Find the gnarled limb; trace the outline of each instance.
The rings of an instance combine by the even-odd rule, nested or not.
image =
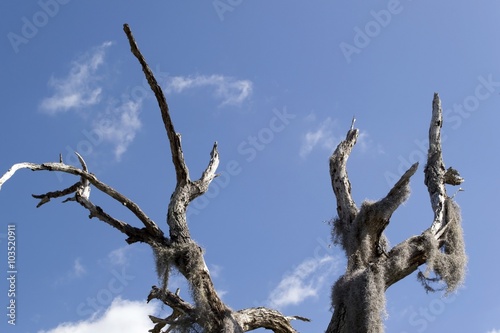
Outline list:
[[[444,206],[444,202],[446,198],[446,191],[444,183],[445,166],[442,158],[441,139],[441,130],[443,121],[442,116],[441,104],[437,93],[434,93],[433,106],[431,122],[429,132],[429,141],[428,160],[425,169],[425,178],[424,182],[428,189],[434,214],[434,219],[431,228],[431,232],[435,235],[443,227]]]
[[[359,210],[355,206],[350,193],[351,189],[345,168],[345,163],[355,142],[355,130],[351,127],[345,140],[340,143],[330,159],[330,171],[333,188],[337,201],[338,218],[333,221],[333,240],[344,248],[348,261],[346,273],[334,284],[332,296],[333,315],[327,330],[328,333],[366,332],[379,333],[384,332],[381,317],[384,311],[385,291],[388,287],[414,272],[420,265],[427,263],[448,286],[448,291],[455,289],[462,281],[466,260],[461,231],[459,210],[457,205],[447,196],[445,184],[459,185],[464,181],[455,169],[449,168],[446,172],[442,158],[441,143],[442,111],[439,96],[434,94],[431,122],[429,133],[429,145],[428,160],[425,169],[425,184],[429,190],[434,217],[431,227],[420,235],[412,237],[400,243],[387,252],[378,250],[383,246],[383,233],[393,213],[409,196],[409,179],[416,171],[418,164],[413,165],[394,186],[386,197],[374,203],[364,202]]]
[[[261,307],[251,308],[241,310],[236,312],[234,316],[236,320],[245,332],[259,328],[265,328],[277,333],[293,333],[297,332],[293,328],[290,323],[291,320],[299,320],[309,322],[310,319],[299,316],[285,316],[278,311]]]
[[[427,186],[430,197],[431,203],[434,213],[434,220],[429,230],[438,240],[444,232],[446,227],[446,222],[444,218],[445,214],[445,202],[448,197],[446,193],[445,184],[460,185],[464,180],[455,169],[450,168],[446,171],[442,156],[441,141],[441,130],[443,121],[441,103],[438,93],[434,93],[433,106],[431,122],[429,132],[429,141],[428,160],[425,169],[425,185]]]
[[[260,309],[260,318],[265,318],[269,320],[261,320],[251,319],[254,325],[246,329],[242,326],[245,322],[240,323],[234,318],[253,318],[250,310],[243,312],[245,316],[241,316],[242,312],[235,313],[224,304],[215,290],[200,247],[191,239],[186,219],[186,211],[190,202],[207,191],[212,180],[217,176],[216,172],[219,162],[217,143],[214,144],[210,155],[210,161],[199,179],[194,181],[190,179],[188,170],[183,156],[180,135],[175,132],[165,97],[153,74],[138,47],[128,25],[124,25],[124,29],[130,44],[132,52],[138,60],[155,95],[159,106],[170,143],[173,163],[176,171],[177,183],[168,205],[167,218],[170,233],[171,247],[176,253],[172,255],[166,253],[164,257],[156,260],[170,260],[175,266],[187,279],[193,294],[196,323],[202,327],[208,332],[238,332],[261,327],[265,327],[278,332],[284,332],[282,327],[287,327],[287,332],[293,332],[293,328],[288,324],[288,319],[275,310]],[[168,305],[172,306],[175,314],[176,305],[170,302]]]
[[[0,179],[0,187],[15,174],[16,171],[25,168],[34,171],[48,171],[61,172],[80,176],[80,181],[69,187],[60,191],[55,191],[32,196],[40,200],[38,207],[48,202],[51,198],[55,198],[75,193],[75,197],[70,200],[77,201],[90,211],[90,217],[96,217],[114,227],[124,233],[129,237],[127,242],[132,243],[138,241],[148,243],[153,241],[162,243],[166,240],[162,232],[158,227],[140,208],[137,204],[108,185],[99,180],[96,176],[84,170],[60,162],[55,164],[55,162],[38,164],[27,162],[14,164]],[[99,206],[95,206],[89,199],[90,190],[89,187],[90,184],[116,200],[126,207],[145,225],[145,229],[140,229],[118,220],[105,213]]]
[[[348,132],[345,139],[339,144],[330,158],[330,172],[333,190],[337,198],[337,212],[339,219],[348,224],[352,222],[358,210],[354,201],[351,195],[351,184],[347,174],[346,163],[359,134],[359,129],[351,128]]]
[[[123,232],[128,236],[127,243],[144,242],[151,246],[155,255],[158,272],[163,283],[162,289],[154,286],[148,298],[148,302],[154,299],[158,299],[173,309],[173,313],[164,319],[150,316],[155,326],[150,332],[159,332],[167,326],[167,332],[177,328],[181,329],[198,326],[206,332],[242,332],[262,327],[278,332],[295,332],[289,322],[294,319],[305,320],[301,317],[287,317],[274,310],[263,308],[253,308],[235,312],[223,303],[215,289],[205,262],[202,249],[191,238],[186,218],[186,211],[190,202],[207,191],[212,180],[217,176],[216,172],[219,162],[217,143],[213,144],[208,165],[198,180],[191,180],[183,155],[180,137],[175,131],[165,97],[153,74],[139,50],[128,25],[123,26],[130,44],[132,52],[138,60],[149,84],[157,99],[169,141],[177,182],[167,208],[167,220],[170,238],[166,238],[160,228],[135,203],[89,173],[84,159],[77,153],[82,169],[64,164],[61,157],[58,163],[19,163],[12,166],[0,179],[0,188],[17,170],[25,168],[35,171],[51,171],[71,174],[81,177],[78,182],[61,190],[48,192],[34,197],[40,200],[38,207],[48,202],[52,199],[75,194],[64,201],[76,201],[90,212],[90,218],[95,217]],[[91,186],[114,198],[132,212],[145,226],[141,229],[134,227],[107,214],[101,207],[94,205],[90,199],[90,190]],[[171,266],[175,267],[188,281],[194,304],[190,304],[167,289],[168,275]]]

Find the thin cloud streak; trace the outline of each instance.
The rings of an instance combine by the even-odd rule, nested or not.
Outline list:
[[[110,42],[105,42],[99,46],[85,54],[73,62],[69,73],[65,78],[58,78],[52,77],[47,84],[54,90],[53,96],[43,99],[40,105],[40,109],[49,114],[54,114],[80,108],[91,106],[99,103],[102,93],[102,88],[97,85],[99,78],[96,74],[99,68],[104,62],[105,53],[107,48],[113,44]]]
[[[300,157],[304,159],[315,149],[319,147],[325,149],[331,154],[335,149],[338,144],[343,138],[340,136],[335,136],[333,131],[339,131],[337,122],[329,117],[322,121],[316,129],[307,131],[302,138],[302,142],[299,153]],[[375,144],[366,131],[360,131],[356,145],[361,153],[367,153],[384,154],[384,150],[380,144]],[[304,118],[308,122],[316,121],[316,116],[312,114]]]
[[[138,101],[127,101],[118,106],[109,106],[105,113],[101,115],[99,120],[93,124],[93,130],[106,141],[111,143],[115,146],[114,151],[115,158],[118,162],[135,138],[136,134],[140,129],[142,125],[139,115],[142,104],[142,100]]]
[[[77,258],[74,263],[72,275],[73,275],[78,278],[86,274],[86,270],[85,268],[82,264],[80,258]]]
[[[270,294],[268,301],[269,306],[275,308],[282,308],[286,306],[299,304],[311,297],[317,297],[319,292],[323,287],[328,277],[336,271],[337,267],[336,259],[331,256],[326,256],[322,258],[310,258],[305,260],[290,273],[283,277],[283,278],[274,290]]]
[[[107,257],[111,265],[120,266],[126,266],[128,263],[128,257],[127,253],[129,252],[132,247],[128,246],[123,246],[121,247],[116,249],[110,252]]]
[[[202,75],[190,76],[189,77],[177,76],[169,78],[164,89],[166,93],[180,93],[188,89],[197,88],[207,86],[211,86],[215,88],[215,98],[222,99],[221,106],[232,105],[237,106],[242,104],[245,100],[251,96],[253,89],[253,85],[251,81],[247,80],[237,80],[233,78],[221,75],[213,75],[209,76]]]
[[[76,258],[73,263],[72,267],[68,271],[58,278],[53,282],[53,286],[56,287],[62,284],[67,284],[74,280],[79,279],[86,275],[87,271],[85,267],[82,263],[80,258]]]
[[[305,158],[317,147],[321,147],[325,149],[329,150],[333,152],[334,147],[340,140],[334,136],[333,132],[336,122],[329,117],[322,122],[316,130],[309,131],[304,135],[302,139],[302,143],[299,154],[301,158]],[[310,119],[314,119],[314,117],[309,116]]]
[[[360,133],[357,140],[357,146],[359,146],[362,153],[366,153],[369,152],[377,154],[383,154],[385,153],[381,145],[379,144],[375,144],[371,138],[370,140],[370,135],[365,131],[360,131]]]
[[[104,98],[104,92],[100,84],[105,79],[98,73],[104,62],[107,49],[111,46],[113,42],[105,42],[72,62],[69,74],[65,77],[60,79],[53,78],[49,79],[49,85],[54,91],[53,95],[42,100],[39,107],[43,112],[53,115],[63,112],[79,110],[92,107],[104,110],[93,115],[92,131],[98,136],[98,141],[112,144],[115,159],[119,161],[135,138],[137,132],[141,129],[142,125],[139,115],[143,102],[143,97],[133,101],[129,99],[122,99],[118,105],[112,97]],[[77,114],[85,118],[81,112]]]

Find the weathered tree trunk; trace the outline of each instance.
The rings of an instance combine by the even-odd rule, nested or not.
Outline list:
[[[337,210],[338,216],[332,223],[332,234],[334,242],[342,247],[345,252],[348,262],[345,274],[337,280],[332,289],[332,304],[334,311],[326,333],[384,333],[383,319],[385,314],[385,289],[412,273],[421,265],[425,263],[436,272],[437,276],[447,283],[449,292],[454,290],[463,279],[466,260],[462,242],[459,217],[456,204],[446,194],[444,183],[459,185],[463,180],[456,171],[450,168],[446,173],[442,159],[440,134],[442,123],[442,111],[437,93],[434,96],[429,138],[430,142],[427,165],[425,169],[425,183],[428,188],[435,217],[431,227],[420,235],[408,239],[389,250],[383,231],[388,225],[393,212],[408,198],[410,191],[409,185],[410,177],[417,171],[418,163],[411,166],[383,199],[376,202],[364,202],[359,209],[354,202],[351,195],[351,186],[346,169],[346,163],[358,136],[358,130],[352,127],[348,132],[345,140],[340,143],[330,159],[330,172],[333,190],[337,199]],[[450,265],[455,269],[449,270]]]

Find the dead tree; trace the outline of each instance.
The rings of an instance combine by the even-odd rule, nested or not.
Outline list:
[[[203,250],[191,237],[186,218],[187,206],[196,198],[204,194],[215,177],[219,161],[217,142],[213,145],[208,165],[198,180],[191,180],[183,154],[180,135],[175,131],[165,96],[140,51],[127,24],[124,29],[134,55],[137,59],[157,100],[169,142],[176,178],[176,185],[167,208],[168,237],[141,209],[138,205],[90,173],[84,159],[77,153],[82,168],[65,164],[60,156],[59,161],[39,164],[27,162],[13,165],[0,179],[0,188],[17,170],[26,168],[35,171],[47,171],[68,173],[80,177],[77,182],[64,189],[32,196],[40,200],[37,208],[55,198],[68,197],[62,202],[75,201],[89,211],[89,218],[95,218],[110,225],[126,235],[128,244],[140,242],[148,244],[152,248],[161,285],[153,287],[146,301],[156,299],[171,307],[172,313],[165,318],[150,317],[155,326],[149,331],[153,333],[168,332],[245,332],[262,327],[279,333],[295,333],[290,320],[309,320],[299,316],[286,316],[276,310],[260,307],[233,311],[221,300],[215,289],[205,262]],[[441,280],[446,283],[448,292],[454,291],[463,279],[466,261],[464,250],[459,209],[456,203],[446,193],[445,184],[460,185],[463,180],[454,169],[445,170],[442,158],[440,133],[442,124],[442,113],[437,93],[434,97],[429,139],[430,144],[424,182],[428,188],[435,217],[429,229],[419,235],[410,238],[389,250],[383,234],[392,214],[409,196],[409,180],[417,169],[416,163],[407,171],[384,198],[376,202],[364,202],[358,210],[351,196],[351,185],[347,175],[346,162],[360,132],[352,126],[345,139],[340,143],[330,159],[330,173],[337,204],[338,217],[332,223],[333,241],[344,249],[348,260],[347,272],[332,287],[332,305],[334,312],[326,333],[383,333],[383,316],[385,305],[385,289],[407,276],[426,262],[429,270],[419,276],[427,290],[432,290],[430,283]],[[113,198],[133,213],[144,226],[140,228],[115,218],[90,200],[91,186]],[[187,279],[192,295],[192,303],[185,301],[178,293],[168,290],[168,277],[172,269],[176,269]],[[427,274],[432,270],[437,274],[433,279]]]
[[[332,288],[332,306],[334,311],[326,333],[384,333],[383,318],[385,314],[385,290],[395,283],[412,273],[421,265],[427,264],[426,272],[417,274],[427,291],[435,291],[431,284],[435,282],[444,282],[448,293],[455,291],[464,279],[467,258],[465,254],[459,207],[453,199],[447,195],[445,184],[460,185],[463,181],[457,171],[451,168],[445,169],[441,148],[441,128],[443,123],[441,104],[438,94],[434,94],[432,114],[429,132],[429,146],[425,176],[425,185],[427,186],[434,215],[434,219],[428,229],[418,236],[411,237],[390,249],[387,248],[387,241],[383,233],[388,224],[393,213],[408,197],[410,192],[409,184],[410,178],[417,170],[418,162],[407,170],[384,198],[375,202],[364,201],[358,209],[351,195],[351,187],[346,168],[346,162],[357,139],[359,131],[352,126],[345,139],[338,146],[330,158],[330,172],[333,190],[337,200],[337,217],[332,222],[332,234],[333,242],[341,246],[345,252],[347,259],[347,266],[345,274],[339,278]],[[429,275],[432,271],[436,274],[432,277]]]
[[[191,238],[186,218],[186,213],[189,203],[206,192],[212,180],[217,176],[216,172],[219,162],[217,143],[213,145],[208,165],[198,180],[192,180],[184,158],[181,143],[181,136],[175,130],[164,94],[139,49],[129,27],[125,23],[124,30],[130,44],[131,51],[138,60],[149,84],[157,100],[170,145],[171,154],[176,176],[176,186],[168,204],[166,221],[170,235],[165,235],[158,225],[145,214],[137,204],[97,178],[94,174],[90,173],[84,159],[77,153],[82,168],[65,164],[60,156],[59,161],[39,164],[26,162],[13,165],[0,179],[0,188],[17,170],[25,168],[35,171],[47,171],[68,173],[80,177],[76,183],[64,189],[32,196],[40,200],[37,208],[55,198],[70,196],[62,202],[75,201],[89,211],[89,218],[97,218],[127,235],[126,243],[131,244],[138,242],[147,243],[152,249],[155,256],[158,275],[162,282],[160,286],[153,286],[147,298],[148,302],[154,299],[159,300],[171,308],[173,312],[166,318],[150,317],[155,326],[149,331],[153,333],[168,332],[195,332],[200,330],[204,332],[244,332],[260,328],[264,328],[281,333],[291,333],[296,332],[289,322],[295,319],[308,321],[308,319],[297,316],[286,316],[275,310],[262,307],[249,308],[237,311],[230,309],[221,299],[215,289],[204,259],[203,249]],[[134,214],[142,222],[143,227],[139,228],[115,218],[93,203],[90,198],[91,186],[115,199]],[[176,268],[186,279],[192,293],[193,304],[183,300],[179,294],[168,290],[168,278],[170,270]]]

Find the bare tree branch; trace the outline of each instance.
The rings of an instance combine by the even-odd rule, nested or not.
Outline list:
[[[301,316],[286,316],[278,311],[262,307],[233,311],[222,301],[215,288],[205,261],[203,249],[191,238],[186,215],[188,206],[193,200],[207,191],[216,174],[219,163],[217,141],[213,145],[208,164],[198,180],[192,181],[183,154],[180,135],[175,131],[165,96],[154,75],[140,51],[127,23],[123,27],[133,54],[137,59],[157,100],[168,139],[176,175],[176,185],[169,202],[166,216],[170,238],[165,237],[163,231],[132,201],[101,181],[89,171],[85,160],[77,153],[81,168],[64,164],[60,155],[59,163],[19,163],[12,166],[0,179],[0,187],[19,170],[24,168],[36,171],[52,171],[73,174],[81,179],[65,189],[32,196],[40,200],[37,208],[55,198],[69,196],[65,201],[75,201],[89,211],[89,217],[100,219],[128,236],[127,243],[146,242],[152,247],[159,277],[163,283],[160,289],[154,285],[146,301],[157,299],[172,308],[173,312],[165,318],[149,316],[154,324],[153,333],[202,329],[206,333],[238,333],[263,328],[279,333],[296,333],[290,322],[294,320],[310,321]],[[441,148],[442,111],[439,97],[435,93],[429,135],[428,161],[425,170],[425,183],[429,192],[434,218],[430,228],[420,235],[411,237],[390,249],[383,233],[396,209],[408,198],[410,191],[409,183],[419,164],[412,165],[401,177],[384,198],[375,202],[364,201],[358,209],[353,199],[346,164],[360,131],[354,128],[355,118],[345,138],[331,155],[329,164],[332,187],[337,201],[338,219],[334,219],[332,232],[335,242],[341,244],[345,251],[348,261],[346,272],[332,287],[332,305],[334,312],[326,333],[383,333],[382,314],[385,308],[385,289],[413,272],[425,262],[452,291],[462,282],[466,260],[461,227],[460,208],[446,193],[445,184],[460,185],[464,180],[455,169],[445,170]],[[90,200],[91,185],[121,203],[143,223],[144,227],[139,229],[111,216]],[[190,288],[193,304],[186,302],[179,295],[168,290],[168,275],[172,266],[186,278]]]
[[[440,98],[436,92],[434,96],[431,122],[429,132],[429,141],[428,160],[425,169],[425,184],[428,188],[432,207],[435,215],[431,228],[431,233],[436,234],[443,227],[444,205],[446,197],[446,190],[444,184],[445,165],[442,158],[441,141],[442,114]]]
[[[111,187],[97,179],[94,175],[83,170],[63,163],[48,163],[38,164],[27,162],[14,164],[0,179],[0,189],[3,184],[14,175],[16,171],[25,168],[35,171],[50,171],[61,172],[76,175],[80,177],[111,197],[119,202],[132,212],[145,226],[150,235],[159,239],[163,239],[164,235],[155,222],[150,219],[140,208],[137,204]],[[64,193],[71,194],[73,189],[77,191],[84,186],[81,181],[71,187],[62,191],[50,192],[40,195],[34,197],[42,199],[38,207],[52,198],[60,197]],[[133,229],[128,229],[124,223],[104,216],[104,221],[123,232],[127,230],[131,233]],[[91,211],[91,216],[99,217],[99,213],[97,205],[95,210]],[[87,197],[85,191],[79,194],[81,198]],[[132,233],[136,236],[136,230]],[[77,184],[76,188],[72,188]],[[94,205],[87,207],[88,209]]]
[[[77,190],[81,185],[80,181],[65,189],[61,190],[57,190],[52,192],[48,192],[44,194],[38,195],[32,194],[33,197],[40,200],[36,207],[38,208],[42,206],[44,204],[50,201],[50,199],[55,198],[56,198],[68,195],[77,191]]]
[[[385,288],[387,288],[411,274],[420,266],[425,263],[428,258],[428,252],[430,245],[426,236],[424,235],[417,235],[409,238],[392,248],[388,254],[388,259],[384,262],[385,271],[390,273],[385,275]]]
[[[345,163],[355,142],[355,130],[352,125],[345,139],[339,144],[330,161],[330,171],[333,187],[337,200],[338,219],[334,219],[332,231],[334,242],[342,245],[348,259],[346,273],[334,284],[332,296],[333,315],[326,333],[342,333],[361,332],[382,333],[384,329],[381,317],[385,309],[385,291],[388,287],[414,272],[420,265],[427,263],[447,286],[448,291],[454,290],[463,281],[466,259],[461,229],[459,207],[446,194],[445,184],[459,185],[464,181],[455,169],[449,168],[446,172],[442,157],[441,138],[442,112],[439,96],[434,94],[431,122],[429,133],[429,145],[428,160],[425,169],[425,184],[429,191],[434,217],[431,227],[420,235],[411,237],[397,245],[387,252],[382,249],[386,246],[385,238],[382,234],[395,210],[409,197],[410,190],[409,183],[411,176],[417,171],[418,163],[411,166],[389,192],[386,197],[374,203],[365,201],[358,211],[351,197],[351,190],[345,169]]]
[[[194,316],[195,308],[176,294],[168,290],[161,289],[156,286],[152,286],[152,289],[150,293],[147,298],[148,304],[151,300],[156,299],[161,300],[165,304],[170,306],[170,307],[178,310],[185,314]]]
[[[290,321],[293,320],[299,320],[309,322],[310,319],[298,316],[285,316],[278,311],[262,307],[258,307],[256,308],[250,308],[238,311],[235,313],[235,317],[245,332],[260,328],[264,328],[269,329],[276,333],[296,333],[297,331],[291,326]]]
[[[401,204],[406,201],[410,193],[410,188],[409,184],[411,176],[413,176],[418,167],[418,163],[415,163],[404,173],[396,184],[392,187],[387,196],[371,205],[371,209],[367,212],[370,222],[370,227],[376,229],[376,232],[379,238],[381,234],[388,225],[392,215]]]
[[[330,172],[333,190],[337,199],[337,213],[340,220],[347,224],[353,221],[358,211],[355,203],[351,195],[351,184],[349,180],[346,168],[347,160],[356,141],[359,134],[359,129],[351,128],[348,132],[345,139],[339,144],[330,158]],[[354,126],[354,118],[352,124]]]
[[[150,86],[156,97],[161,113],[164,124],[170,143],[173,164],[174,164],[178,183],[183,182],[187,182],[189,178],[189,172],[184,160],[181,143],[181,138],[180,134],[176,133],[174,127],[169,111],[169,108],[165,97],[161,88],[140,51],[133,36],[128,24],[124,24],[123,28],[129,41],[131,51],[141,64],[143,71]]]
[[[123,26],[129,40],[132,52],[139,61],[150,85],[157,99],[170,142],[172,158],[176,170],[177,182],[168,207],[167,218],[170,233],[171,247],[176,252],[173,256],[166,254],[164,260],[172,260],[179,272],[185,276],[191,287],[195,304],[196,322],[208,332],[220,332],[224,328],[224,332],[240,332],[261,327],[267,328],[277,332],[295,332],[289,323],[290,319],[304,319],[301,317],[285,317],[276,311],[262,308],[242,310],[234,313],[222,302],[215,289],[205,262],[201,248],[191,239],[186,217],[186,211],[190,202],[207,191],[210,184],[217,175],[216,170],[219,164],[219,158],[216,142],[210,154],[210,161],[199,179],[191,182],[182,152],[180,138],[175,132],[164,95],[154,76],[141,53],[127,24]],[[191,311],[191,307],[179,301],[174,295],[167,291],[163,292],[159,289],[154,289],[150,297],[159,298],[174,309],[179,309],[184,312]],[[159,325],[165,325],[164,320]]]
[[[217,149],[217,142],[215,142],[213,146],[212,150],[210,154],[211,158],[207,167],[202,174],[199,180],[193,182],[193,184],[198,190],[198,192],[194,194],[196,196],[189,200],[193,200],[197,197],[203,194],[208,190],[208,186],[215,177],[217,177],[216,171],[219,164],[219,157]]]
[[[376,204],[384,208],[384,215],[379,218],[389,219],[396,209],[408,198],[410,193],[410,189],[409,185],[410,179],[415,173],[418,168],[418,162],[410,167],[401,177],[396,184],[392,187],[390,191],[385,198],[379,200]]]

